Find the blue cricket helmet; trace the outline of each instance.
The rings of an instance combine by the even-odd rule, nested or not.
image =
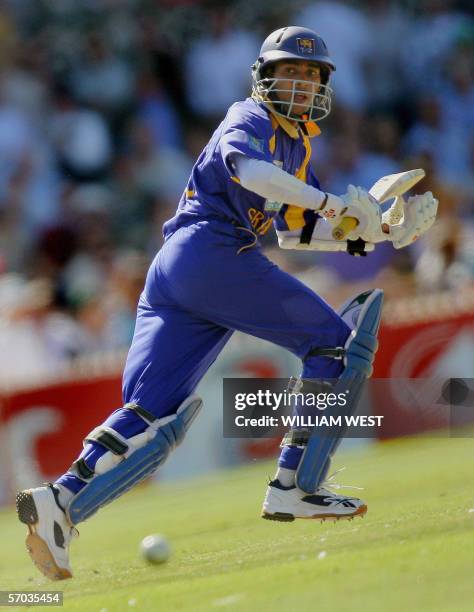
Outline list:
[[[288,26],[272,32],[263,43],[258,57],[252,68],[252,78],[253,84],[252,97],[258,101],[271,102],[273,111],[285,117],[300,121],[320,120],[329,114],[332,90],[328,85],[331,73],[337,69],[329,54],[327,47],[324,41],[320,36],[310,29],[298,26]],[[292,115],[292,104],[286,104],[287,108],[282,108],[285,104],[278,100],[278,92],[289,91],[278,88],[280,79],[271,78],[271,65],[282,60],[290,60],[313,61],[319,64],[321,72],[321,84],[314,97],[314,102],[305,118]],[[293,93],[298,93],[297,82],[293,87]]]
[[[320,36],[310,29],[298,26],[291,26],[282,28],[271,33],[263,42],[257,62],[259,65],[260,72],[271,63],[277,61],[284,59],[291,59],[313,61],[317,62],[328,68],[330,72],[336,70],[336,67],[329,55],[327,47],[324,41]]]

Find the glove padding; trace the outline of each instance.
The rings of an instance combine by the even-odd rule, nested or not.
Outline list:
[[[351,240],[355,240],[361,238],[367,242],[378,242],[372,238],[380,238],[382,220],[380,207],[376,199],[371,196],[364,188],[349,185],[346,194],[340,197],[345,203],[347,208],[343,213],[342,217],[353,217],[359,220],[358,226],[345,238]],[[333,221],[332,224],[336,226],[340,223],[341,217]]]
[[[438,205],[438,201],[430,191],[423,194],[410,197],[407,201],[401,196],[397,197],[394,203],[382,216],[382,223],[387,223],[389,226],[389,234],[383,234],[385,240],[391,241],[395,249],[400,249],[409,245],[415,241],[429,229],[433,224],[436,218]],[[403,216],[400,221],[400,213],[403,209]]]

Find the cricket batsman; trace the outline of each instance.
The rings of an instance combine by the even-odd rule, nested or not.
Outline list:
[[[323,192],[310,164],[312,139],[321,133],[317,123],[329,114],[331,99],[330,78],[335,66],[321,37],[305,27],[284,27],[268,35],[252,68],[253,88],[251,97],[232,105],[197,160],[174,217],[164,224],[165,243],[150,266],[138,306],[135,332],[123,375],[123,405],[86,436],[82,452],[66,473],[54,483],[23,491],[16,496],[19,520],[28,526],[27,545],[31,558],[44,575],[54,580],[72,577],[68,551],[76,525],[150,475],[165,461],[171,451],[182,441],[201,408],[202,401],[194,391],[235,330],[265,339],[292,352],[302,360],[302,372],[297,384],[304,394],[313,391],[322,379],[336,379],[335,386],[351,391],[345,411],[353,413],[363,381],[371,375],[382,303],[382,290],[370,289],[352,298],[337,312],[309,288],[265,258],[258,240],[274,224],[281,247],[366,254],[380,241],[391,241],[397,250],[410,244],[431,227],[436,215],[438,201],[429,193],[398,201],[404,212],[400,220],[380,211],[379,203],[362,188],[349,186],[346,194],[339,196]],[[349,518],[366,513],[367,505],[358,498],[337,495],[324,487],[332,457],[343,431],[321,438],[315,431],[295,430],[285,434],[276,474],[267,489],[261,515],[267,519],[289,521],[299,518]],[[340,240],[333,237],[349,217],[351,230]]]

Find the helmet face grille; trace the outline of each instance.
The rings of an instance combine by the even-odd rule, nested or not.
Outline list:
[[[272,104],[272,111],[279,115],[291,120],[299,122],[320,121],[326,117],[331,111],[331,101],[332,89],[327,85],[299,79],[263,78],[258,78],[257,71],[253,71],[253,81],[252,98],[259,102],[268,102]],[[282,95],[288,99],[282,101]],[[303,106],[305,112],[300,112]]]

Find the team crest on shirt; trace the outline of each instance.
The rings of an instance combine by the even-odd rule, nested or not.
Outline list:
[[[260,153],[264,153],[264,144],[263,140],[257,138],[251,135],[248,135],[248,142],[249,148],[256,151]]]
[[[283,204],[279,202],[266,200],[264,207],[264,210],[267,211],[274,212],[278,212],[281,208]]]
[[[314,55],[315,49],[315,43],[314,39],[306,38],[297,38],[298,53],[302,55]]]

